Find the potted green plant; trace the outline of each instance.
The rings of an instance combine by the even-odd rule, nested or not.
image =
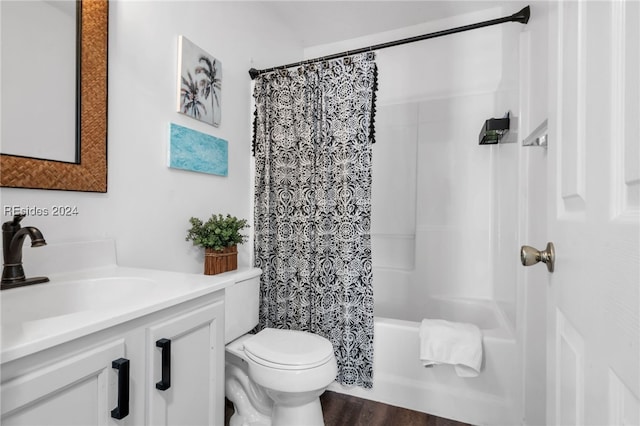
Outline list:
[[[207,275],[212,275],[232,270],[237,269],[237,245],[246,242],[249,237],[240,233],[241,230],[249,227],[245,219],[239,219],[229,214],[225,216],[221,214],[214,214],[205,222],[192,216],[189,220],[191,227],[187,232],[186,241],[192,240],[194,245],[205,248],[205,256],[204,273]]]

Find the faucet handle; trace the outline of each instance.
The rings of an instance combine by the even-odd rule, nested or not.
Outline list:
[[[24,214],[15,214],[13,220],[12,225],[17,225],[27,216]]]
[[[12,221],[8,221],[4,223],[3,222],[2,229],[3,231],[8,232],[16,232],[21,228],[20,223],[26,216],[25,214],[16,214],[13,219]]]

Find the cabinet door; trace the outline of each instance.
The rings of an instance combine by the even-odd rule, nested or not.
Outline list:
[[[24,425],[73,426],[105,425],[128,424],[126,419],[118,421],[111,418],[111,412],[118,405],[118,372],[112,368],[112,362],[125,356],[125,341],[120,339],[72,356],[64,360],[43,366],[2,384],[2,426]]]
[[[224,425],[224,326],[223,319],[224,309],[223,300],[216,303],[175,316],[170,319],[147,328],[147,409],[146,422],[150,425]]]

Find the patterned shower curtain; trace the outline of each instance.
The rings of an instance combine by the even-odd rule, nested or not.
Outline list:
[[[256,166],[255,189],[255,265],[262,269],[258,330],[267,327],[308,331],[321,335],[332,342],[338,363],[338,383],[372,388],[373,338],[373,300],[370,232],[371,216],[371,167],[374,108],[377,73],[373,52],[291,70],[281,70],[259,76],[255,82],[254,154]]]

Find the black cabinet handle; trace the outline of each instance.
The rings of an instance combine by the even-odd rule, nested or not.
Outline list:
[[[169,389],[171,385],[171,339],[162,339],[156,341],[156,346],[162,349],[162,354],[162,377],[161,381],[156,383],[156,388],[162,391]]]
[[[112,368],[117,369],[118,371],[118,388],[117,407],[111,411],[111,417],[118,419],[122,419],[129,414],[129,379],[130,361],[124,358],[120,358],[112,362]]]

